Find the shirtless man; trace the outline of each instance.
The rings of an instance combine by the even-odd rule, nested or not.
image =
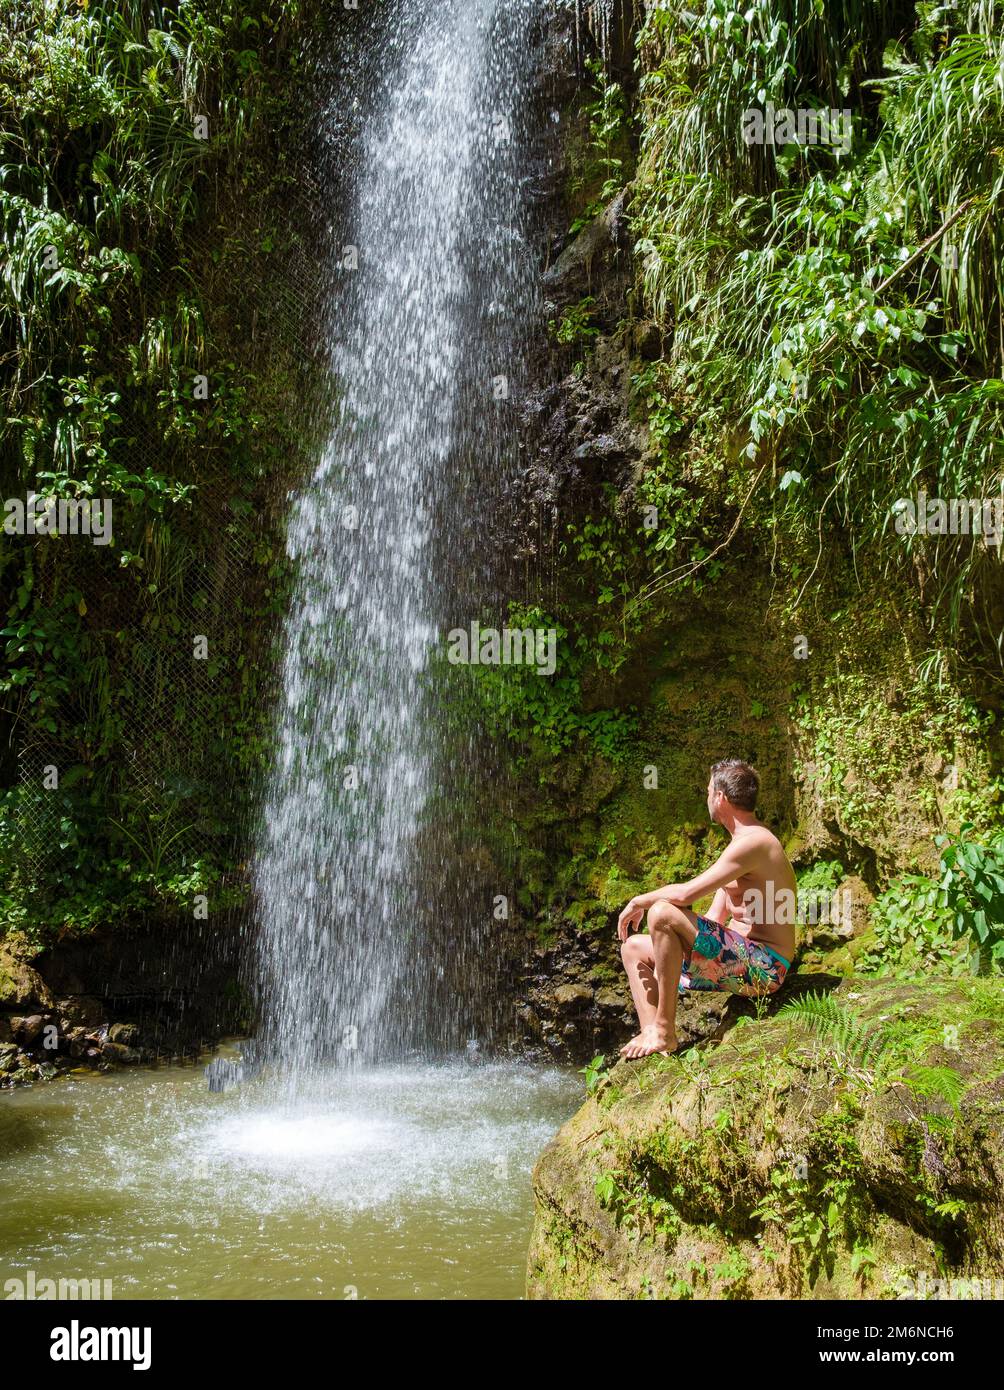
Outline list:
[[[759,785],[759,774],[747,763],[731,758],[712,767],[706,798],[711,819],[726,828],[732,840],[712,867],[685,884],[671,885],[634,897],[619,915],[618,935],[641,1031],[620,1050],[625,1058],[637,1058],[658,1052],[667,1055],[676,1050],[675,1017],[678,992],[684,989],[723,989],[749,996],[773,993],[783,981],[794,953],[796,885],[794,872],[777,837],[758,820],[754,812]],[[693,903],[712,892],[713,902],[703,917],[692,912]],[[632,935],[648,912],[648,934]]]

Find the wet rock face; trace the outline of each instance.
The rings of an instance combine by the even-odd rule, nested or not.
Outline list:
[[[211,936],[176,923],[152,925],[145,929],[120,928],[62,944],[40,954],[21,938],[7,937],[0,945],[0,1088],[49,1079],[79,1065],[99,1068],[189,1056],[228,1033],[244,1031],[250,1022],[244,997],[239,985],[243,944],[236,921],[217,922]]]
[[[614,1060],[620,1047],[639,1030],[615,932],[616,917],[612,915],[605,932],[578,930],[565,921],[552,945],[536,947],[526,965],[516,1016],[531,1057],[581,1065],[602,1054]],[[678,1007],[678,1035],[689,1044],[716,1035],[727,1013],[728,995],[708,992],[681,997]]]
[[[715,1042],[678,1057],[620,1064],[601,1076],[590,1098],[547,1147],[533,1174],[536,1214],[527,1270],[530,1298],[672,1299],[925,1298],[923,1290],[940,1280],[975,1281],[992,1278],[1004,1259],[1004,1009],[986,981],[907,983],[817,976],[785,985],[786,1001],[820,989],[850,1023],[843,1043],[802,1019],[777,1016],[781,995],[772,998],[767,1016],[757,1019],[748,1000],[729,1001]]]
[[[584,517],[602,501],[604,487],[612,486],[627,500],[641,475],[642,463],[649,448],[647,430],[631,409],[631,329],[626,327],[611,338],[602,338],[579,366],[556,381],[544,381],[526,394],[520,405],[520,434],[519,515],[509,543],[514,554],[525,560],[552,554],[569,521]]]

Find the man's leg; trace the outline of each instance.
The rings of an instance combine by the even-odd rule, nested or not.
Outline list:
[[[655,1019],[659,991],[656,973],[656,964],[652,937],[646,933],[638,933],[627,937],[621,947],[621,953],[639,1023],[639,1029],[643,1029]]]
[[[677,1047],[675,1024],[677,997],[683,961],[690,954],[698,931],[696,914],[687,909],[679,908],[666,903],[658,903],[648,912],[648,923],[654,957],[658,991],[655,1015],[649,1022],[642,1024],[641,1032],[621,1050],[625,1058],[638,1058],[657,1052],[673,1052]]]

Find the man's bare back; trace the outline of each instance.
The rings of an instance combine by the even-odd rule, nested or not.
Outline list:
[[[748,932],[749,939],[761,942],[791,961],[795,947],[795,909],[797,888],[794,871],[778,838],[765,826],[759,823],[736,827],[730,848],[742,849],[744,871],[718,889],[710,908],[703,915],[723,925],[731,925]]]
[[[760,778],[751,765],[733,758],[713,766],[707,792],[709,816],[727,831],[731,839],[713,865],[686,883],[670,885],[633,897],[618,917],[618,935],[641,1030],[621,1051],[629,1058],[676,1050],[676,992],[695,987],[699,975],[702,987],[758,995],[780,989],[794,956],[797,898],[795,874],[779,840],[754,814]],[[693,905],[712,894],[711,906],[698,916]],[[647,913],[649,932],[633,937]],[[687,961],[687,980],[682,969]]]

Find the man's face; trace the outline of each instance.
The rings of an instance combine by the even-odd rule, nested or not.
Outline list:
[[[707,803],[709,815],[712,822],[716,822],[718,818],[716,812],[717,805],[721,794],[714,789],[712,779],[709,780],[707,791]]]

